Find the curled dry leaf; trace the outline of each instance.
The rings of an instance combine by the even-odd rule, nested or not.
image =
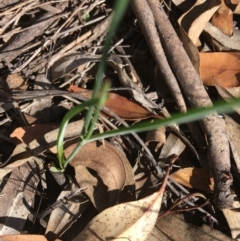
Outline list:
[[[179,23],[186,32],[194,44],[197,45],[198,43],[198,39],[206,24],[210,19],[219,7],[221,3],[221,0],[213,0],[209,1],[205,0],[205,1],[201,0],[197,0],[197,1],[193,7],[188,11],[182,15],[178,21]]]
[[[177,155],[179,156],[184,150],[186,146],[181,139],[177,136],[171,133],[170,133],[168,137],[167,138],[166,142],[163,147],[159,156],[159,159],[167,160],[167,158],[173,155]]]
[[[173,173],[169,176],[177,182],[187,187],[192,188],[193,188],[208,192],[212,192],[214,188],[214,183],[213,178],[210,177],[209,171],[205,170],[207,169],[199,168],[194,168],[190,167],[188,168],[180,169],[177,171]]]
[[[74,53],[66,55],[54,62],[50,69],[51,82],[61,77],[77,68],[81,65],[91,62],[97,62],[100,60],[100,56],[88,54],[84,54]]]
[[[165,143],[166,143],[166,128],[164,127],[160,127],[157,129],[152,131],[148,131],[146,135],[146,145],[147,145],[151,142],[156,142],[157,144],[155,148],[155,152],[157,152],[161,146]]]
[[[187,34],[180,25],[175,26],[177,27],[178,34],[182,42],[183,46],[195,69],[198,74],[199,74],[199,69],[200,61],[199,52],[197,48],[193,43]]]
[[[214,14],[211,21],[212,21],[213,25],[220,29],[222,32],[229,36],[231,36],[233,32],[233,14],[232,10],[227,7],[224,1],[222,1],[221,5],[218,9]]]
[[[240,85],[240,52],[219,52],[215,53],[200,53],[200,75],[204,85],[210,86],[214,86],[216,82],[221,86],[224,87],[229,87],[227,88],[235,87]]]
[[[169,167],[167,172],[162,185],[158,192],[156,192],[149,196],[140,200],[121,204],[112,207],[105,210],[91,220],[86,227],[73,241],[89,241],[112,240],[123,240],[136,241],[134,240],[142,241],[147,240],[147,236],[153,229],[158,217],[163,195],[165,189],[170,168]]]
[[[230,229],[232,238],[236,240],[239,240],[240,234],[239,226],[240,220],[240,212],[238,211],[239,209],[239,199],[238,202],[238,208],[236,209],[226,209],[222,210],[224,216],[228,224],[229,228]],[[237,200],[237,197],[236,198]]]
[[[108,98],[105,104],[105,106],[115,113],[116,114],[121,118],[125,120],[133,120],[131,121],[141,120],[153,117],[157,118],[161,118],[159,116],[155,115],[135,102],[129,100],[125,97],[119,95],[115,93],[108,93]],[[85,97],[89,98],[92,96],[92,92],[93,91],[80,88],[73,85],[71,85],[68,90],[71,91],[75,92],[80,93]]]
[[[98,211],[100,211],[110,206],[114,205],[118,202],[121,191],[124,187],[129,188],[130,192],[134,187],[134,178],[131,165],[124,154],[114,146],[108,142],[104,140],[105,146],[100,142],[94,142],[84,145],[71,162],[70,164],[74,167],[76,174],[76,179],[80,187],[86,188],[85,192],[88,196]],[[71,145],[65,149],[65,155],[68,156],[73,150],[77,142]]]

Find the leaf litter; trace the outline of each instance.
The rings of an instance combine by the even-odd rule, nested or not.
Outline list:
[[[21,2],[15,1],[1,1],[0,6],[0,70],[0,112],[1,162],[0,167],[1,191],[0,240],[95,240],[124,239],[133,240],[180,240],[179,233],[183,234],[183,240],[226,240],[239,239],[239,211],[236,204],[239,199],[240,163],[238,146],[239,132],[239,111],[236,107],[233,114],[213,118],[212,129],[204,122],[178,126],[174,125],[138,135],[117,136],[101,142],[89,143],[82,148],[65,172],[58,177],[49,170],[56,161],[56,143],[59,125],[65,113],[74,106],[90,98],[106,34],[111,22],[113,11],[111,1],[34,1]],[[239,97],[239,36],[239,1],[195,1],[185,0],[161,1],[161,8],[158,0],[132,0],[129,9],[113,39],[107,62],[104,79],[110,80],[112,88],[107,101],[99,117],[95,132],[110,130],[140,122],[145,119],[164,118],[179,110],[185,112],[190,106],[197,107],[221,98],[225,100]],[[65,137],[65,154],[69,155],[75,145],[84,121],[83,115],[79,115],[68,125]],[[192,193],[197,189],[209,199],[207,207],[201,207],[202,201],[197,197],[179,203],[178,208],[186,211],[178,215],[174,213],[157,220],[160,211],[169,211],[173,203]],[[202,83],[188,83],[179,87],[176,76],[181,80],[186,70],[199,72]],[[169,166],[172,155],[177,155],[178,159],[172,168],[172,174],[168,182],[155,174],[155,161],[163,172]],[[171,24],[169,18],[180,24],[175,27],[182,44],[176,43],[172,37],[166,45],[160,23],[164,18],[164,36],[168,36]],[[178,63],[181,52],[180,44],[185,47],[192,64],[185,59]],[[155,10],[158,9],[166,11],[168,19]],[[197,220],[202,222],[202,227],[192,226]],[[142,19],[145,13],[148,17],[148,21]],[[215,131],[215,126],[225,131]],[[183,62],[187,68],[179,68]],[[178,45],[177,51],[171,47]],[[201,91],[194,90],[198,86]]]

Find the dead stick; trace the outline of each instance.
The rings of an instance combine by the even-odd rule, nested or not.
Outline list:
[[[183,91],[186,96],[188,101],[191,106],[195,107],[210,106],[212,103],[202,83],[191,62],[165,13],[158,1],[154,0],[148,0],[148,3],[153,13],[156,23],[157,28],[160,34],[163,45],[169,62],[175,74],[178,78]],[[216,205],[220,208],[225,208],[232,205],[233,199],[230,193],[230,186],[232,183],[232,177],[230,171],[231,166],[230,163],[230,155],[229,142],[224,123],[217,113],[216,113],[203,119],[201,123],[202,128],[207,137],[208,143],[208,158],[209,166],[214,178],[215,183],[214,192],[214,200]]]
[[[169,65],[161,45],[158,33],[155,24],[153,15],[146,1],[139,1],[135,0],[131,2],[134,10],[138,19],[140,25],[145,36],[145,38],[149,45],[155,59],[156,64],[161,74],[165,80],[176,103],[180,110],[184,112],[186,111],[186,106],[184,100],[182,96],[181,91],[174,75]]]
[[[177,81],[170,67],[168,62],[161,44],[159,36],[156,28],[155,23],[154,17],[148,4],[146,1],[141,2],[133,1],[131,5],[137,4],[136,10],[136,14],[139,22],[144,33],[147,41],[155,59],[156,64],[158,68],[172,95],[178,107],[182,112],[186,112],[187,110],[182,94]],[[199,143],[199,136],[201,136],[196,130],[193,125],[189,123],[188,126],[192,133],[196,143]],[[178,133],[178,131],[174,125],[169,126],[173,132]],[[193,152],[199,159],[199,155],[194,148]],[[200,162],[204,164],[204,160]]]

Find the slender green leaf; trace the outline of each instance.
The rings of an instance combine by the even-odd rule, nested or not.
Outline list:
[[[152,130],[159,128],[161,126],[167,126],[175,123],[180,124],[181,124],[193,121],[199,120],[214,112],[218,111],[222,113],[226,113],[234,111],[231,109],[238,106],[240,106],[240,99],[236,99],[228,102],[222,102],[222,101],[217,103],[213,106],[202,108],[197,108],[190,110],[186,113],[175,114],[170,118],[165,119],[161,120],[157,119],[146,121],[127,127],[123,127],[116,130],[109,131],[104,133],[97,134],[90,137],[86,142],[87,143],[93,141],[99,140],[100,139],[112,137],[118,135],[122,135],[131,133],[136,132],[140,132]]]
[[[129,2],[129,0],[119,0],[117,1],[116,1],[113,10],[114,8],[114,15],[111,24],[111,26],[108,32],[106,37],[102,56],[99,65],[92,95],[92,98],[97,98],[100,88],[101,88],[103,76],[106,65],[106,61],[109,48],[110,48],[111,42],[112,37],[118,26],[122,18],[123,17]],[[87,133],[90,125],[94,110],[94,107],[90,107],[87,113],[86,112],[85,122],[83,128],[82,134],[84,137]],[[95,125],[95,123],[92,124]]]
[[[59,163],[59,166],[62,170],[66,160],[65,160],[63,148],[64,135],[68,124],[71,119],[78,114],[84,110],[85,110],[90,107],[88,106],[93,106],[97,104],[99,101],[99,99],[91,99],[91,100],[84,102],[84,103],[73,108],[69,111],[67,112],[62,121],[60,125],[58,134],[57,143],[57,151]]]

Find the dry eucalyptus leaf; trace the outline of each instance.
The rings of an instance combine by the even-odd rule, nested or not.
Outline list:
[[[84,166],[79,164],[74,167],[75,171],[76,178],[79,185],[86,188],[85,193],[87,194],[91,201],[97,209],[101,211],[101,210],[105,209],[107,204],[110,206],[114,204],[110,203],[109,202],[108,198],[109,200],[108,190],[107,186],[101,181],[101,179],[96,177],[90,173],[90,171]],[[102,204],[106,204],[104,205],[102,207]],[[99,204],[99,200],[101,201]]]
[[[178,30],[178,33],[183,44],[183,46],[191,61],[194,67],[194,68],[199,75],[199,69],[200,61],[199,52],[197,48],[193,43],[187,34],[184,30],[180,25],[177,26]]]
[[[186,146],[179,137],[171,133],[170,133],[167,138],[166,142],[163,147],[159,156],[159,159],[166,159],[171,156],[174,155],[180,156],[180,155],[184,150]]]
[[[166,143],[166,128],[164,127],[159,127],[159,128],[152,131],[148,131],[146,135],[145,141],[147,146],[151,142],[156,142],[157,144],[155,150],[155,152],[157,152],[161,146],[165,143]]]
[[[214,14],[211,20],[214,26],[215,26],[221,30],[224,33],[229,36],[231,36],[233,32],[233,13],[226,5],[224,1],[222,1],[222,3],[220,7],[218,9]]]
[[[210,177],[209,171],[205,170],[207,169],[199,168],[194,168],[190,167],[188,168],[180,169],[169,176],[177,182],[187,187],[197,189],[208,192],[212,192],[214,188],[214,183],[213,178]]]
[[[216,81],[220,86],[229,88],[231,87],[235,87],[240,85],[240,52],[218,52],[214,53],[200,53],[200,75],[204,85],[211,86],[215,86]]]
[[[97,62],[100,60],[100,56],[87,54],[74,53],[63,56],[61,59],[60,59],[55,62],[54,63],[51,67],[50,69],[50,73],[51,81],[53,81],[69,73],[80,66],[86,63],[93,62]]]
[[[120,240],[142,241],[147,240],[148,236],[154,227],[158,217],[163,195],[165,189],[170,168],[169,167],[167,172],[162,185],[158,192],[156,192],[149,196],[140,200],[131,202],[123,203],[112,207],[105,210],[91,220],[85,228],[73,241],[85,241]]]
[[[240,4],[238,4],[234,10],[233,13],[236,14],[240,14]]]
[[[84,187],[88,189],[85,191],[96,208],[100,211],[110,206],[114,205],[118,202],[121,191],[126,186],[131,190],[134,186],[134,178],[132,168],[124,153],[119,150],[108,142],[104,140],[104,145],[100,141],[96,142],[92,142],[84,145],[74,158],[70,163],[75,169],[76,173],[76,179],[80,187]],[[73,150],[76,145],[76,141],[74,143],[65,149],[65,155],[68,156]],[[93,188],[86,186],[88,184],[86,183],[95,184]],[[88,168],[85,171],[81,166]],[[84,175],[80,174],[84,171]],[[94,176],[90,179],[90,175]],[[87,177],[87,180],[83,179]]]
[[[229,228],[231,232],[232,238],[236,240],[240,240],[240,231],[239,227],[240,221],[240,214],[239,209],[224,209],[222,210],[224,217],[225,217],[228,224]]]
[[[115,93],[109,93],[108,96],[107,100],[104,105],[112,111],[121,118],[125,120],[133,120],[131,121],[141,120],[154,117],[156,118],[160,118],[159,116],[155,115],[140,105],[130,100],[123,96],[119,95]],[[77,92],[75,93],[80,93],[85,97],[90,98],[92,95],[92,91],[90,90],[83,89],[73,85],[69,85],[71,86],[67,89],[70,91]]]
[[[221,3],[221,0],[210,0],[212,1],[204,0],[206,1],[201,0],[197,0],[197,1],[191,9],[180,17],[178,21],[179,23],[186,32],[194,44],[197,45],[198,41],[198,39],[206,24],[210,19],[219,7]]]

